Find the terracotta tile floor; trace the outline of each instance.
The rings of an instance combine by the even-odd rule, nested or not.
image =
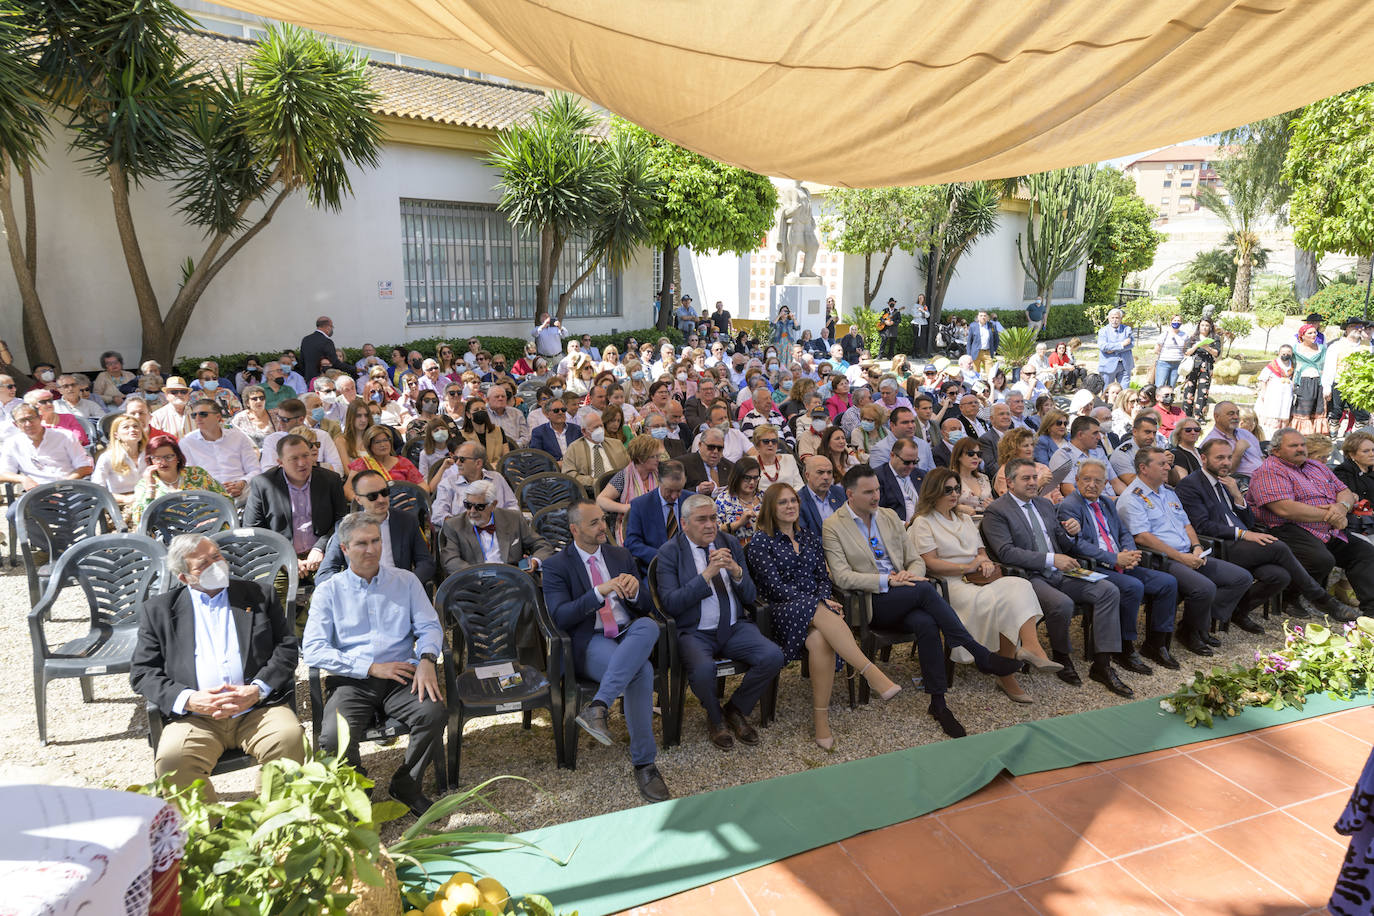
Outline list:
[[[705,912],[750,916],[865,916],[934,914],[1150,916],[1156,914],[1239,916],[1301,916],[1322,913],[1347,845],[1332,829],[1374,741],[1374,709],[1364,708],[1180,748],[1016,778],[1004,775],[976,795],[925,816],[873,831],[628,911],[629,916],[696,916]]]

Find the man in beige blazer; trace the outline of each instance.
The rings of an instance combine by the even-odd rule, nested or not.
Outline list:
[[[850,469],[843,478],[848,502],[833,512],[822,525],[823,543],[832,582],[838,590],[868,593],[868,620],[874,628],[914,633],[919,654],[925,691],[931,696],[928,711],[949,737],[962,737],[967,733],[945,702],[947,686],[942,638],[953,648],[963,647],[972,655],[979,671],[1004,677],[1021,669],[1019,661],[994,654],[975,640],[934,586],[924,578],[924,562],[907,544],[904,524],[894,511],[879,506],[880,487],[875,470],[865,464]]]
[[[447,518],[443,527],[445,537],[441,555],[442,570],[446,576],[470,566],[493,562],[517,566],[527,560],[527,569],[537,570],[541,562],[554,554],[554,550],[530,525],[519,511],[499,508],[496,504],[495,486],[484,480],[470,486],[463,496],[463,510]]]
[[[623,443],[616,437],[606,437],[600,414],[593,413],[587,415],[582,426],[582,437],[569,444],[563,456],[561,465],[563,472],[576,478],[582,485],[590,490],[600,475],[620,469],[629,463],[629,456]]]

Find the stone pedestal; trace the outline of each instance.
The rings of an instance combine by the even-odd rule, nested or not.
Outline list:
[[[780,308],[787,305],[798,326],[797,336],[799,341],[802,331],[811,330],[813,339],[823,336],[825,321],[826,286],[819,283],[799,282],[795,284],[774,285],[769,288],[769,322],[775,321]]]

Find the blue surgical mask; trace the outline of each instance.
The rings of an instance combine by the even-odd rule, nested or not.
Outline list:
[[[214,379],[210,379],[202,382],[201,386],[203,390],[210,391],[215,391],[218,387],[218,381]]]
[[[632,380],[637,381],[642,381],[644,378],[644,371],[637,370],[633,372],[632,371],[631,376]]]
[[[561,387],[554,387],[550,389],[552,395],[556,398],[561,397],[565,390]]]
[[[310,415],[315,422],[319,422],[325,418],[325,409],[322,407],[316,407],[311,410]]]
[[[1172,322],[1170,325],[1172,329],[1177,330],[1181,327],[1181,322]]]
[[[450,436],[447,430],[440,429],[434,431],[432,435],[433,441],[437,444],[445,444]]]
[[[948,437],[949,441],[952,445],[965,438],[966,433],[961,430],[957,430],[950,433]]]
[[[792,380],[788,379],[783,381],[781,386],[784,391],[790,392],[793,388],[793,384]]]
[[[669,431],[666,427],[656,427],[650,429],[650,433],[653,438],[661,440],[667,438]]]
[[[876,422],[869,420],[861,420],[859,425],[862,430],[866,432],[872,432],[876,427]]]

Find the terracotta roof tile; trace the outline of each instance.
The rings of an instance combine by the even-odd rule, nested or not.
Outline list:
[[[501,130],[520,122],[545,101],[545,94],[537,89],[502,84],[397,65],[370,61],[367,66],[373,87],[381,95],[374,109],[378,114],[490,130]],[[196,31],[182,32],[182,46],[191,59],[224,69],[232,69],[247,59],[256,44],[250,40]]]

